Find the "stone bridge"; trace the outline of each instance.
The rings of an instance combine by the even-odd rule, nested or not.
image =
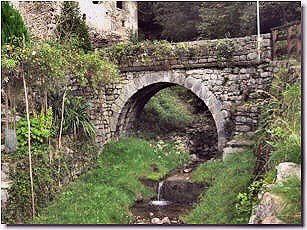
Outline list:
[[[261,57],[259,62],[257,50],[257,37],[253,36],[231,39],[235,47],[229,58],[219,57],[219,50],[214,48],[202,52],[205,44],[216,48],[220,40],[190,42],[189,44],[195,46],[199,51],[196,57],[187,57],[181,56],[154,61],[150,64],[138,63],[121,63],[120,67],[121,71],[120,81],[107,85],[100,93],[95,93],[90,88],[84,93],[92,104],[91,117],[97,129],[97,143],[103,144],[112,139],[116,139],[131,134],[131,127],[134,121],[138,116],[149,99],[159,91],[170,86],[179,85],[190,90],[205,103],[214,118],[218,135],[218,149],[222,152],[235,135],[248,135],[257,128],[258,114],[261,109],[257,102],[264,97],[264,91],[269,89],[275,68],[271,59],[271,34],[262,34]]]

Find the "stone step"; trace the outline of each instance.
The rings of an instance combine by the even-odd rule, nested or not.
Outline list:
[[[234,139],[226,143],[226,146],[231,147],[248,147],[252,146],[255,142],[251,140],[236,140]]]

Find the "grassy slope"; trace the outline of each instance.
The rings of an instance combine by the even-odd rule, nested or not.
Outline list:
[[[212,185],[202,196],[200,201],[188,216],[183,217],[184,222],[191,224],[232,224],[235,211],[235,203],[237,200],[237,194],[245,190],[251,179],[255,160],[252,152],[246,152],[234,154],[230,156],[223,162],[208,162],[206,163],[195,171],[193,177],[196,181],[208,183]]]
[[[54,202],[41,213],[32,223],[57,224],[120,224],[128,224],[131,218],[129,212],[129,208],[135,201],[137,196],[148,198],[152,196],[152,192],[137,179],[142,178],[161,178],[165,173],[183,163],[188,159],[188,154],[179,152],[175,147],[169,145],[159,149],[154,147],[148,142],[130,138],[116,142],[112,142],[106,145],[98,161],[98,168],[83,175],[63,192],[58,200]],[[159,170],[152,170],[157,167]]]
[[[300,71],[296,70],[295,81],[289,82],[289,74],[287,69],[282,69],[277,75],[273,83],[272,98],[268,107],[270,108],[270,113],[266,114],[271,118],[266,117],[268,124],[265,132],[270,135],[265,141],[271,146],[272,150],[269,161],[269,169],[265,176],[268,176],[275,173],[277,164],[284,162],[294,162],[301,165],[302,152],[301,151],[301,78]],[[297,178],[290,178],[284,183],[278,185],[271,191],[283,197],[283,208],[277,216],[286,223],[291,224],[301,224],[301,180]]]

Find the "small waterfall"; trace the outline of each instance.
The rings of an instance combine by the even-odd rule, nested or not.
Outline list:
[[[160,181],[162,182],[159,182],[158,187],[158,191],[157,200],[160,201],[160,197],[161,191],[164,181]]]
[[[160,200],[162,199],[161,195],[162,196],[161,192],[164,182],[165,181],[161,181],[160,183],[159,181],[157,195],[157,200],[154,200],[149,202],[150,204],[158,207],[167,205],[171,203],[170,201]]]

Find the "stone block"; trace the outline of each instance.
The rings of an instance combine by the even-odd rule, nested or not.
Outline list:
[[[223,160],[225,160],[230,154],[243,152],[247,150],[247,148],[230,147],[229,147],[227,147],[223,149]]]
[[[236,131],[242,132],[246,132],[251,131],[251,127],[246,125],[236,125]]]
[[[248,61],[255,60],[258,58],[258,55],[255,51],[254,53],[250,53],[247,55],[247,59]]]

